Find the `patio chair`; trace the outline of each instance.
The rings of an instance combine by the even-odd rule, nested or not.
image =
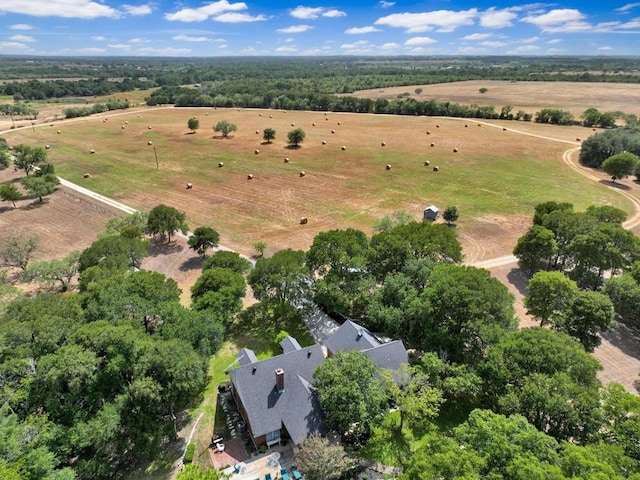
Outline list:
[[[270,473],[267,473],[265,476],[265,480],[272,480],[272,477]]]
[[[292,471],[293,476],[295,480],[299,480],[302,478],[302,474],[296,469],[298,468],[294,468]]]
[[[286,467],[282,467],[280,471],[281,475],[283,475],[287,474],[287,470]]]

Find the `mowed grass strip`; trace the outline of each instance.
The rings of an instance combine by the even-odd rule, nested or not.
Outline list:
[[[140,209],[149,209],[159,203],[167,203],[186,212],[191,226],[214,225],[231,245],[249,247],[259,239],[275,247],[307,248],[318,231],[351,226],[369,232],[375,220],[398,210],[408,210],[420,218],[423,207],[433,203],[442,208],[456,204],[461,214],[459,225],[461,233],[472,219],[492,214],[521,216],[530,215],[536,204],[550,199],[571,202],[580,210],[592,204],[609,204],[630,212],[630,207],[620,195],[575,173],[562,162],[562,154],[570,145],[462,120],[422,117],[226,109],[145,108],[109,117],[101,116],[11,132],[7,137],[10,143],[50,144],[49,155],[61,176]],[[287,131],[301,127],[307,134],[300,148],[287,148]],[[211,129],[221,119],[237,124],[238,130],[225,139]],[[566,139],[567,131],[558,126],[552,131],[545,127],[542,135]],[[269,145],[262,141],[264,128],[276,129],[276,139]],[[187,127],[187,120],[194,115],[200,119],[200,129],[192,134]],[[299,218],[308,217],[310,224],[300,227]],[[517,122],[504,122],[510,127],[518,128]],[[194,189],[186,189],[186,183],[193,183]],[[581,129],[587,137],[591,129]],[[536,133],[533,124],[526,127]]]

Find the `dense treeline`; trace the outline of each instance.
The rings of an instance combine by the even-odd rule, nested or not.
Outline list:
[[[61,480],[114,478],[156,456],[165,442],[176,438],[178,413],[199,398],[207,380],[207,358],[221,346],[224,330],[223,310],[191,310],[180,305],[180,290],[175,282],[158,273],[139,269],[141,260],[147,253],[148,242],[141,235],[153,227],[160,237],[175,228],[165,216],[161,226],[149,222],[145,214],[109,221],[107,232],[89,248],[69,260],[70,277],[79,272],[79,292],[44,293],[10,302],[0,320],[0,478]],[[28,265],[25,257],[23,278],[39,273],[59,275],[65,261],[56,260]],[[17,239],[2,250],[3,259],[23,257],[25,240]]]
[[[131,108],[128,100],[120,101],[111,99],[105,104],[97,103],[90,107],[77,107],[64,109],[63,112],[66,118],[73,118],[87,116],[108,111]]]
[[[636,123],[623,128],[610,130],[590,136],[582,143],[580,153],[579,159],[582,164],[590,167],[599,168],[606,159],[614,155],[627,152],[640,156],[640,129]]]
[[[219,94],[226,96],[248,93],[264,96],[273,91],[276,96],[293,93],[295,98],[315,93],[324,94],[345,94],[358,90],[417,84],[421,85],[468,80],[611,82],[638,83],[637,64],[631,59],[620,58],[526,57],[414,57],[408,58],[374,57],[217,58],[213,59],[141,58],[99,58],[31,59],[18,57],[4,58],[0,70],[0,77],[10,82],[0,85],[0,93],[30,100],[74,96],[106,95],[141,88],[212,83]]]

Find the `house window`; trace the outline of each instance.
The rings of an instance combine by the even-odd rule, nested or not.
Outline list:
[[[276,430],[266,434],[266,443],[268,447],[269,447],[275,444],[280,443],[281,438],[280,435],[280,430]]]

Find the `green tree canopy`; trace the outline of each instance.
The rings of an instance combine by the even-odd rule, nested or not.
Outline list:
[[[40,238],[36,235],[25,237],[11,237],[5,240],[0,251],[0,255],[5,265],[19,268],[24,271],[28,265],[34,252],[39,246]]]
[[[189,247],[204,257],[208,249],[216,247],[218,244],[220,237],[219,233],[214,229],[210,227],[197,227],[191,236],[189,236],[188,243]]]
[[[299,144],[303,142],[307,134],[300,128],[296,128],[296,129],[289,131],[287,135],[289,145],[295,147],[299,146]]]
[[[225,268],[215,267],[210,269],[204,270],[202,274],[191,288],[191,297],[194,309],[199,311],[206,310],[211,310],[227,317],[227,323],[232,320],[232,315],[240,311],[242,307],[242,299],[246,292],[246,285],[244,277],[241,274]]]
[[[23,144],[18,144],[13,147],[14,164],[16,168],[23,170],[28,177],[30,170],[31,171],[40,164],[46,161],[46,150],[41,147],[33,147]]]
[[[332,444],[325,438],[316,433],[314,433],[294,449],[294,456],[297,466],[300,471],[304,472],[304,476],[310,480],[337,480],[344,477],[355,465],[353,460],[347,455],[342,446]]]
[[[229,134],[233,132],[237,131],[237,125],[234,124],[226,120],[222,120],[217,122],[213,129],[215,133],[221,133],[223,138],[228,138]]]
[[[377,369],[372,360],[363,353],[357,350],[347,350],[338,352],[324,361],[314,372],[314,386],[318,394],[318,398],[328,426],[342,434],[352,429],[361,433],[369,432],[371,428],[385,410],[386,402],[386,397],[383,384],[377,373]]]
[[[640,161],[637,155],[627,152],[613,155],[604,160],[601,166],[602,170],[609,174],[614,182],[619,179],[623,179],[630,175],[634,174]]]
[[[240,274],[246,274],[252,267],[252,263],[235,252],[224,250],[218,250],[211,256],[204,261],[202,267],[202,271],[216,267],[229,269]]]
[[[561,272],[554,271],[550,272],[543,271],[535,274],[530,280],[527,286],[527,295],[524,299],[524,303],[527,309],[527,313],[540,321],[540,327],[549,323],[556,324],[562,323],[562,317],[565,315],[578,292],[578,288],[575,282],[567,277]]]
[[[189,129],[190,130],[194,133],[196,132],[195,131],[199,129],[200,125],[200,120],[196,117],[192,117],[188,119],[187,125]]]
[[[6,182],[0,185],[0,199],[3,201],[10,201],[14,208],[16,207],[15,202],[21,199],[22,195],[15,185],[10,182]]]
[[[52,174],[45,174],[47,175],[26,177],[22,178],[20,182],[25,189],[32,195],[38,198],[39,202],[43,202],[43,197],[52,194],[56,189],[60,182],[56,176]]]
[[[146,233],[163,238],[166,236],[169,243],[171,240],[171,235],[180,230],[185,235],[188,229],[186,222],[186,217],[185,213],[181,212],[174,208],[160,203],[149,212],[146,229]]]
[[[263,132],[263,139],[265,142],[270,143],[275,139],[276,135],[276,131],[272,128],[265,128]]]

